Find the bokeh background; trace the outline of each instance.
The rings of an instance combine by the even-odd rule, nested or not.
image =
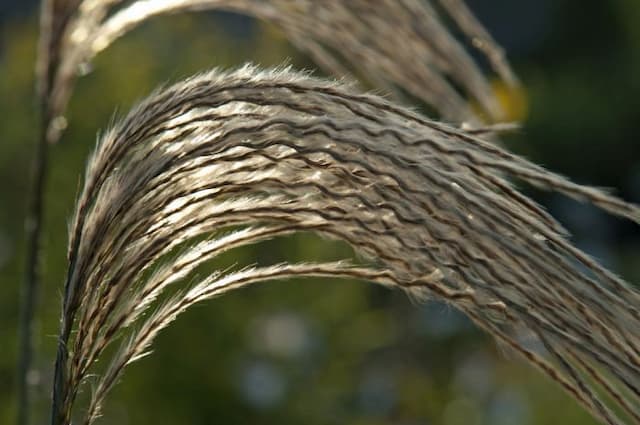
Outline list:
[[[109,398],[103,424],[373,424],[494,425],[590,424],[596,423],[556,387],[478,330],[453,309],[438,303],[415,304],[402,294],[360,282],[309,280],[268,284],[236,292],[197,307],[185,314],[158,338],[153,355],[133,365]],[[468,0],[471,7],[504,47],[525,86],[519,96],[503,96],[513,118],[524,121],[523,130],[502,140],[510,149],[583,183],[615,188],[622,197],[640,203],[640,2],[634,0]],[[88,155],[100,130],[105,128],[116,110],[123,112],[157,85],[215,66],[230,67],[249,61],[268,67],[286,60],[298,68],[314,69],[313,63],[292,48],[277,29],[256,20],[227,13],[191,13],[155,19],[120,40],[98,57],[90,74],[79,81],[70,105],[68,130],[61,144],[52,149],[51,170],[47,188],[44,248],[44,286],[38,305],[36,365],[31,377],[36,397],[33,423],[46,423],[65,262],[67,224]],[[37,32],[37,1],[1,0],[0,15],[0,423],[13,423],[19,285],[22,281],[24,241],[23,232],[31,157],[37,130],[33,91],[33,73]],[[637,227],[566,199],[521,188],[544,204],[574,233],[574,242],[631,282],[640,282],[640,233]],[[283,260],[320,260],[350,253],[343,245],[304,235],[236,251],[233,260],[240,264]]]

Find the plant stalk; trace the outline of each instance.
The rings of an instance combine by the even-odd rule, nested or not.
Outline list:
[[[31,392],[29,386],[29,373],[31,369],[34,355],[34,320],[36,307],[41,285],[41,240],[44,210],[44,194],[48,169],[48,153],[49,148],[46,135],[47,129],[44,104],[41,109],[39,136],[35,148],[32,183],[25,227],[26,240],[25,277],[20,298],[18,365],[17,390],[17,425],[29,425],[31,406]]]

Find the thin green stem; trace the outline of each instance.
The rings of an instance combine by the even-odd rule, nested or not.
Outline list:
[[[29,386],[29,373],[32,369],[34,341],[34,323],[35,311],[41,285],[41,240],[44,209],[44,195],[48,165],[48,145],[46,135],[46,117],[43,107],[41,118],[41,125],[34,155],[32,184],[25,227],[26,239],[25,276],[20,298],[18,365],[17,388],[17,425],[28,425],[31,411],[31,392]]]

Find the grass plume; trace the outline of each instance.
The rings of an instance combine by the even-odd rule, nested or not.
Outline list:
[[[40,39],[36,67],[40,133],[34,151],[34,175],[26,227],[27,250],[24,282],[21,299],[20,349],[18,371],[18,425],[28,424],[29,398],[27,375],[31,366],[34,310],[39,291],[40,243],[45,205],[44,197],[47,175],[49,145],[58,142],[67,126],[65,114],[77,78],[85,73],[94,57],[117,39],[154,16],[185,11],[226,10],[244,14],[272,23],[280,28],[294,45],[306,53],[320,66],[333,75],[342,76],[354,73],[391,92],[406,92],[429,105],[447,120],[480,124],[478,112],[470,109],[468,99],[479,105],[484,118],[491,123],[500,121],[503,114],[484,74],[462,44],[453,37],[431,2],[416,0],[380,0],[373,8],[368,0],[339,1],[281,0],[42,0],[41,7]],[[499,76],[510,85],[518,85],[503,57],[493,54],[500,50],[476,21],[470,26],[456,17],[470,17],[469,11],[461,1],[444,8],[472,40],[483,40],[484,52]],[[404,49],[396,49],[399,42],[403,43]]]
[[[271,23],[280,28],[294,45],[306,53],[321,67],[335,76],[347,76],[354,72],[381,88],[391,91],[403,90],[434,108],[444,119],[454,122],[480,122],[481,118],[469,105],[469,99],[480,105],[484,118],[491,122],[502,121],[503,112],[482,70],[461,42],[453,36],[432,2],[417,0],[380,0],[373,8],[368,0],[293,1],[289,0],[85,0],[68,3],[76,8],[73,14],[51,33],[57,42],[51,45],[51,55],[57,58],[56,67],[47,74],[51,84],[49,107],[51,118],[48,134],[49,141],[55,144],[64,128],[64,114],[76,79],[99,52],[103,51],[117,39],[155,16],[187,11],[224,10],[248,15]],[[444,10],[486,57],[501,80],[511,87],[519,85],[500,49],[468,10],[463,2],[442,1]],[[403,49],[396,48],[400,41]]]
[[[640,294],[568,242],[565,230],[539,206],[512,187],[507,177],[591,203],[611,213],[640,223],[640,208],[593,188],[580,186],[459,129],[440,124],[376,96],[361,93],[348,84],[318,79],[286,69],[262,71],[248,65],[235,72],[208,72],[155,92],[104,134],[90,160],[70,228],[69,261],[56,366],[52,423],[68,425],[73,417],[88,425],[98,418],[107,395],[130,363],[146,355],[156,335],[192,305],[250,284],[302,276],[350,277],[398,288],[419,299],[430,298],[445,301],[466,314],[480,327],[556,382],[604,424],[640,423]],[[348,262],[283,264],[216,271],[196,283],[175,289],[199,266],[229,249],[300,231],[310,231],[347,242],[366,261],[356,266]],[[79,390],[88,379],[94,389],[86,410],[73,408]],[[533,335],[545,350],[532,350],[519,341],[522,333]],[[121,347],[107,359],[105,349],[119,341]],[[97,359],[108,366],[102,371],[94,370]],[[144,314],[153,305],[161,305],[154,312]]]

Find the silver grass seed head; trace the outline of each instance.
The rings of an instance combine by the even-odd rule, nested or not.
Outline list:
[[[321,80],[286,68],[263,71],[249,64],[233,72],[209,71],[154,93],[104,134],[91,158],[71,229],[69,280],[65,292],[65,320],[76,332],[68,335],[68,360],[63,356],[66,380],[60,387],[65,403],[59,409],[62,424],[70,415],[77,390],[110,343],[125,341],[105,372],[96,377],[96,385],[85,420],[89,424],[96,418],[107,394],[129,364],[147,353],[156,335],[193,304],[260,281],[306,276],[351,277],[399,288],[417,299],[441,299],[468,315],[479,326],[558,383],[603,423],[623,423],[611,410],[618,406],[634,421],[640,374],[640,297],[634,289],[572,246],[557,223],[532,201],[517,192],[505,178],[515,178],[591,202],[612,213],[634,219],[639,209],[596,189],[580,186],[469,134],[438,124],[374,95],[363,94],[341,82]],[[171,291],[200,266],[228,249],[304,230],[347,242],[364,260],[356,267],[347,262],[318,264],[285,264],[215,272],[183,290]],[[524,332],[537,339],[546,351],[535,352],[518,339]],[[149,316],[142,314],[157,302],[162,306]],[[175,249],[202,238],[176,254]],[[590,378],[600,383],[600,390],[590,384]]]

